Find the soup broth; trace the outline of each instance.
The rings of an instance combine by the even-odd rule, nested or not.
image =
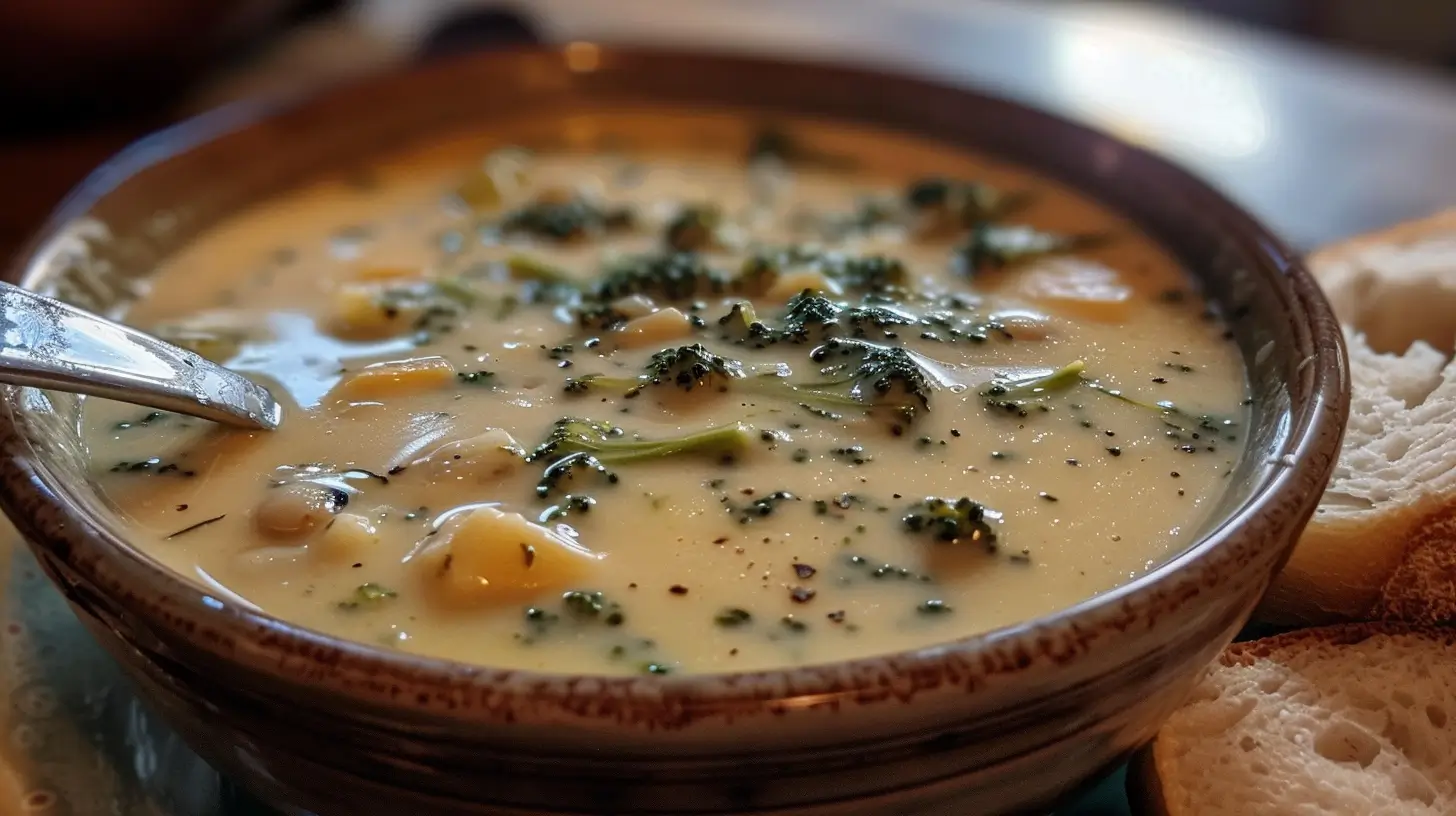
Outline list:
[[[1241,452],[1246,387],[1238,353],[1177,262],[1120,216],[1044,178],[974,154],[901,135],[804,122],[781,129],[729,115],[604,112],[498,124],[487,137],[444,140],[309,185],[217,225],[164,265],[127,319],[267,383],[285,406],[283,427],[268,434],[221,429],[198,420],[92,399],[82,412],[96,479],[144,551],[228,603],[250,604],[298,624],[389,648],[496,666],[588,673],[736,671],[814,663],[930,646],[1052,612],[1120,585],[1193,542]]]

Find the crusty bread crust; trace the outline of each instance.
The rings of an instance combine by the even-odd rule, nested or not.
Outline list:
[[[1249,665],[1261,659],[1276,659],[1281,655],[1301,650],[1315,645],[1334,646],[1348,646],[1358,644],[1376,635],[1419,635],[1445,646],[1456,645],[1456,628],[1391,621],[1371,621],[1302,629],[1255,640],[1230,644],[1217,658],[1215,666]]]
[[[1274,581],[1256,616],[1262,620],[1287,625],[1316,625],[1358,620],[1385,619],[1430,623],[1456,622],[1456,492],[1411,491],[1409,496],[1372,506],[1367,513],[1323,502],[1285,568]],[[1379,389],[1361,376],[1360,360],[1365,360],[1367,370],[1403,361],[1375,356],[1378,351],[1405,353],[1413,340],[1426,337],[1447,353],[1456,343],[1456,208],[1332,245],[1312,254],[1309,264],[1342,321],[1346,321],[1356,396]],[[1427,361],[1435,353],[1426,347]]]
[[[1341,322],[1359,328],[1377,351],[1402,353],[1416,338],[1423,338],[1439,348],[1449,349],[1456,344],[1456,317],[1440,307],[1440,300],[1456,300],[1456,276],[1440,282],[1425,275],[1393,275],[1379,267],[1390,256],[1427,243],[1428,260],[1443,262],[1448,269],[1456,268],[1456,207],[1417,220],[1405,222],[1323,247],[1307,258]],[[1433,304],[1433,288],[1439,293]]]
[[[1407,536],[1404,559],[1383,587],[1380,600],[1374,611],[1374,617],[1385,620],[1406,621],[1423,624],[1441,624],[1456,621],[1456,503],[1448,503],[1427,514]]]
[[[1162,781],[1157,769],[1155,743],[1137,752],[1128,764],[1125,788],[1132,812],[1137,816],[1182,816],[1169,811],[1169,799],[1165,797]]]
[[[1366,248],[1393,245],[1397,246],[1421,241],[1433,234],[1438,234],[1456,229],[1456,206],[1423,218],[1402,222],[1376,231],[1345,239],[1318,249],[1308,257],[1311,264],[1323,264]]]

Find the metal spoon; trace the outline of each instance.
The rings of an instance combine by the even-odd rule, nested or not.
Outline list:
[[[0,382],[89,395],[176,412],[242,428],[274,430],[281,420],[281,408],[266,388],[197,354],[73,306],[0,281]]]

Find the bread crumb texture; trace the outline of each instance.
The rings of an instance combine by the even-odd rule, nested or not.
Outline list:
[[[1189,701],[1161,729],[1152,748],[1153,785],[1160,789],[1161,805],[1170,816],[1236,816],[1341,814],[1421,816],[1456,812],[1456,632],[1388,624],[1361,624],[1308,630],[1230,647],[1210,670]]]
[[[1377,618],[1429,623],[1456,621],[1456,405],[1456,366],[1449,357],[1456,346],[1456,209],[1446,213],[1325,249],[1311,257],[1311,266],[1344,324],[1353,385],[1350,417],[1337,466],[1316,514],[1284,572],[1277,578],[1258,614],[1262,619],[1285,624],[1312,624]]]

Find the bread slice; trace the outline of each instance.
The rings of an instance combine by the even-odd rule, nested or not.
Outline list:
[[[1314,624],[1384,618],[1429,623],[1456,621],[1456,365],[1448,359],[1456,343],[1456,209],[1429,218],[1331,246],[1310,257],[1310,265],[1344,324],[1353,384],[1350,418],[1339,461],[1322,502],[1284,571],[1276,578],[1256,617],[1279,624]]]
[[[1315,816],[1319,814],[1430,816],[1456,813],[1456,677],[1456,630],[1375,623],[1316,628],[1230,646],[1210,669],[1189,702],[1168,721],[1135,761],[1128,782],[1129,795],[1142,812],[1167,816]]]

